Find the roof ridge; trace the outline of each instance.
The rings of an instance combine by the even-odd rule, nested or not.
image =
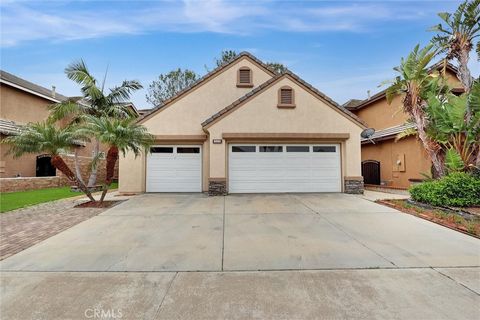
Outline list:
[[[4,70],[0,70],[0,78],[4,80],[12,83],[25,89],[33,91],[37,93],[48,97],[49,98],[57,100],[64,100],[68,99],[68,97],[57,92],[55,94],[55,98],[52,94],[52,90],[44,87],[22,78]]]

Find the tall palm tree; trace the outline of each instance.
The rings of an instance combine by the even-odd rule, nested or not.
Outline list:
[[[142,88],[142,86],[138,81],[132,80],[124,80],[121,85],[110,89],[108,94],[105,89],[106,72],[101,85],[97,80],[89,71],[84,61],[80,60],[69,65],[65,70],[67,77],[77,83],[81,86],[82,97],[76,98],[72,98],[60,103],[52,105],[50,109],[51,112],[50,119],[55,121],[67,118],[77,124],[85,114],[98,118],[103,117],[128,118],[132,116],[131,109],[125,104],[133,92]],[[100,142],[95,138],[93,155],[92,168],[88,183],[88,187],[94,187],[96,183],[97,173],[97,162],[100,157]]]
[[[114,174],[114,169],[120,151],[124,154],[129,151],[134,153],[135,157],[139,156],[143,152],[147,152],[154,140],[154,136],[150,134],[144,126],[137,124],[133,118],[121,119],[117,118],[101,117],[100,118],[89,115],[85,117],[85,124],[84,128],[80,130],[83,135],[92,136],[96,137],[100,142],[109,146],[106,158],[106,175],[104,187],[100,202],[104,200],[106,194],[112,182]]]
[[[480,36],[480,0],[476,0],[470,1],[466,0],[461,4],[453,14],[446,12],[442,12],[438,14],[445,24],[440,23],[430,29],[439,33],[431,41],[441,49],[440,53],[447,52],[446,60],[457,59],[459,66],[457,74],[467,92],[471,89],[473,82],[468,66],[470,52],[474,47],[474,40]],[[479,53],[480,43],[477,42],[476,46]]]
[[[432,44],[428,44],[425,48],[420,49],[418,44],[405,60],[403,57],[399,67],[394,68],[398,75],[386,92],[387,101],[390,104],[395,96],[399,94],[403,95],[403,110],[411,119],[416,125],[419,139],[421,140],[425,149],[431,160],[437,175],[444,176],[444,168],[440,145],[429,137],[426,131],[428,124],[428,119],[426,115],[426,111],[428,94],[432,89],[438,85],[438,73],[430,72],[427,67],[437,53]]]
[[[21,128],[19,134],[5,138],[2,142],[10,146],[9,153],[18,158],[24,154],[31,153],[35,154],[44,153],[51,155],[51,164],[65,175],[69,180],[73,182],[87,195],[90,200],[95,201],[89,190],[78,175],[74,174],[61,157],[60,153],[68,150],[72,150],[79,141],[84,141],[89,139],[73,127],[69,126],[63,128],[59,128],[50,122],[33,123],[29,124]]]

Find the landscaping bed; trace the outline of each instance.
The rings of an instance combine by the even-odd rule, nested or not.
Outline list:
[[[78,192],[73,192],[70,187],[60,187],[56,188],[50,188],[33,190],[14,192],[4,192],[0,193],[0,213],[6,212],[21,208],[27,207],[38,204],[62,199],[81,196]],[[110,189],[116,189],[119,184],[113,183]]]
[[[110,201],[106,201],[100,202],[98,201],[94,202],[90,201],[79,204],[74,207],[77,208],[109,208],[117,205],[126,200],[108,200]]]
[[[480,216],[475,213],[480,211],[478,207],[463,209],[436,207],[409,200],[399,200],[395,199],[393,200],[377,200],[376,202],[398,210],[424,219],[475,237],[480,239]]]

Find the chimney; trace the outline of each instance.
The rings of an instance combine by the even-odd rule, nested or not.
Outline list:
[[[56,96],[56,87],[52,85],[51,93],[53,98],[57,97]]]
[[[369,101],[371,98],[371,91],[369,90],[367,90],[367,95]]]

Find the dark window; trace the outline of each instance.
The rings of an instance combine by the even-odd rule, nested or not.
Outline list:
[[[309,146],[287,146],[287,152],[309,152]]]
[[[38,155],[36,159],[36,177],[55,176],[56,174],[56,169],[51,163],[51,156],[49,155]]]
[[[173,153],[173,147],[152,147],[151,149],[150,147],[150,152],[153,153]]]
[[[313,152],[336,152],[336,147],[334,146],[314,146],[313,148]]]
[[[253,152],[257,151],[254,149],[257,147],[253,146],[232,146],[232,152]]]
[[[259,152],[283,152],[283,147],[281,146],[260,146],[259,148]]]
[[[177,153],[193,153],[197,154],[200,153],[200,148],[196,147],[178,147],[177,149]]]

